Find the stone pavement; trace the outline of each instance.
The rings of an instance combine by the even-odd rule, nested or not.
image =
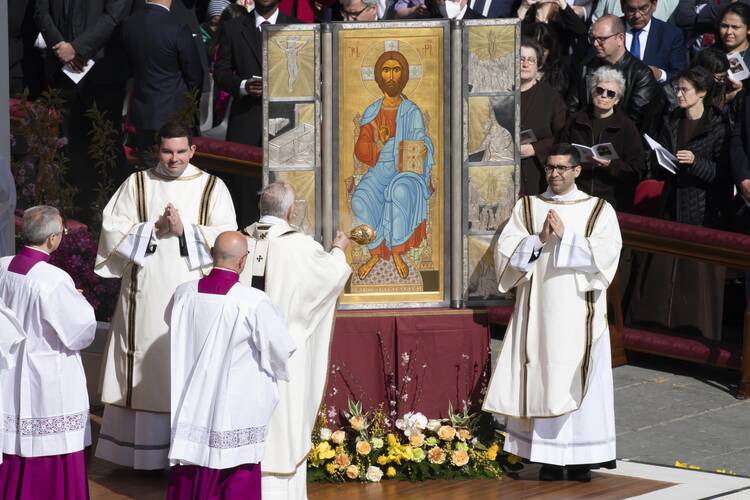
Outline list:
[[[674,466],[676,461],[696,466],[707,471],[728,470],[742,476],[750,476],[750,400],[739,401],[733,396],[739,380],[739,372],[713,370],[696,364],[643,355],[629,354],[630,364],[613,369],[618,459],[662,465]],[[491,343],[493,366],[502,342],[494,338]]]

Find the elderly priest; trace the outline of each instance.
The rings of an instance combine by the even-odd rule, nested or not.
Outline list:
[[[325,387],[329,353],[336,302],[351,273],[344,251],[348,243],[347,237],[339,231],[330,252],[326,252],[314,239],[290,226],[294,211],[295,193],[291,185],[284,182],[276,182],[264,187],[260,197],[260,221],[243,230],[248,236],[249,262],[241,276],[242,282],[264,289],[274,303],[279,305],[287,316],[289,330],[297,350],[290,359],[288,382],[279,382],[280,400],[269,425],[266,453],[262,463],[262,484],[264,500],[289,500],[306,499],[306,458],[311,447],[311,432],[319,411]]]
[[[235,213],[230,195],[222,181],[189,163],[195,151],[189,127],[167,122],[158,133],[158,166],[134,173],[123,183],[104,209],[103,222],[95,270],[100,277],[122,277],[119,299],[112,321],[104,361],[102,385],[102,401],[106,404],[96,452],[98,457],[135,469],[163,469],[168,467],[168,452],[170,444],[169,357],[168,326],[164,317],[166,307],[178,285],[201,278],[212,264],[209,250],[219,232],[236,229]]]
[[[172,441],[169,458],[172,465],[167,500],[208,499],[261,499],[260,462],[263,456],[269,419],[278,401],[277,380],[288,380],[287,363],[295,348],[287,330],[285,316],[265,293],[239,283],[239,274],[244,267],[248,253],[246,240],[240,232],[224,232],[218,237],[212,250],[214,268],[207,277],[178,286],[167,312],[170,324],[171,362],[171,411]]]
[[[51,253],[58,248],[65,232],[62,219],[56,207],[38,206],[26,210],[23,217],[22,234],[26,244],[15,257],[0,258],[0,301],[13,311],[24,332],[25,340],[13,370],[0,371],[0,395],[3,399],[4,440],[3,445],[4,461],[0,468],[0,497],[11,499],[38,498],[48,500],[88,500],[88,488],[83,449],[91,443],[89,419],[89,404],[86,380],[78,351],[90,345],[95,336],[96,322],[93,308],[77,290],[71,277],[64,271],[48,263]]]
[[[607,316],[606,291],[616,272],[621,246],[621,238],[615,211],[607,202],[579,191],[574,183],[581,171],[578,151],[569,144],[558,144],[549,154],[545,168],[548,190],[541,195],[523,197],[516,205],[497,242],[495,258],[500,292],[516,289],[516,303],[484,404],[484,410],[508,416],[505,450],[541,464],[540,480],[562,479],[567,471],[568,479],[590,481],[590,468],[603,467],[614,468],[615,435],[611,362]]]

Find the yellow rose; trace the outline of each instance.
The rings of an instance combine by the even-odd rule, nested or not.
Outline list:
[[[330,446],[329,442],[322,442],[318,444],[315,450],[315,453],[319,459],[326,460],[335,457],[335,452]]]
[[[360,440],[362,441],[357,442],[356,446],[356,450],[358,454],[363,455],[368,455],[371,451],[372,450],[371,446],[368,441]]]
[[[336,430],[338,431],[333,432],[331,436],[331,440],[336,444],[339,445],[343,443],[346,439],[346,435],[344,431],[340,430]]]
[[[446,454],[442,448],[436,446],[428,450],[428,459],[430,463],[437,464],[439,465],[444,463],[446,458]]]
[[[392,447],[395,446],[399,444],[398,440],[394,434],[390,433],[387,436],[387,441],[388,445]]]
[[[391,477],[391,478],[396,476],[396,470],[393,466],[389,466],[387,469],[386,474],[387,477]]]
[[[469,461],[469,456],[466,450],[457,450],[452,453],[451,458],[451,463],[456,466],[460,467],[466,465]]]
[[[419,433],[414,433],[409,436],[409,440],[410,444],[414,447],[421,447],[424,443],[425,438],[423,434]]]
[[[336,469],[336,467],[334,463],[330,462],[327,464],[326,465],[326,471],[331,475],[333,475],[335,473]]]
[[[355,415],[348,419],[353,429],[358,432],[364,430],[366,426],[365,418],[359,415]]]
[[[388,463],[388,457],[384,455],[380,455],[377,459],[377,463],[380,465],[384,465]]]
[[[453,440],[456,434],[456,429],[448,425],[444,425],[439,428],[437,433],[439,438],[445,441],[449,441]]]
[[[334,461],[336,465],[340,468],[343,468],[349,466],[351,462],[350,458],[347,454],[343,453],[335,456]]]
[[[355,465],[351,465],[346,468],[346,475],[348,478],[353,480],[358,478],[359,474],[359,468]]]
[[[497,456],[497,449],[496,449],[493,447],[491,447],[491,448],[487,450],[487,456],[488,460],[492,461],[496,460]]]
[[[457,432],[458,439],[464,442],[465,442],[471,439],[471,434],[469,430],[465,429],[461,428],[463,429],[458,429]]]

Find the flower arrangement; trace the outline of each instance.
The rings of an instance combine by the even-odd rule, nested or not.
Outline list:
[[[469,414],[466,409],[461,413],[455,413],[449,402],[448,419],[430,419],[418,412],[408,412],[394,422],[387,417],[383,403],[371,414],[362,412],[362,403],[349,400],[348,425],[336,431],[327,426],[328,420],[324,410],[312,436],[313,447],[308,457],[308,477],[310,481],[329,482],[359,481],[364,482],[378,482],[384,479],[406,479],[414,481],[430,479],[498,479],[506,471],[521,469],[519,457],[502,452],[503,436],[489,414]]]

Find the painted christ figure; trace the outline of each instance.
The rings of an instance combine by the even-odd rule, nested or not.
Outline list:
[[[409,269],[402,257],[403,253],[419,246],[427,236],[428,201],[433,191],[430,181],[431,169],[433,165],[434,147],[426,133],[423,113],[415,103],[401,93],[409,80],[409,63],[399,51],[387,51],[380,56],[375,65],[375,80],[384,95],[365,109],[353,153],[359,161],[369,167],[354,190],[351,203],[353,212],[358,222],[370,225],[376,232],[376,239],[368,245],[370,259],[358,269],[359,279],[364,280],[380,259],[387,260],[392,256],[398,274],[403,280],[408,277]]]

